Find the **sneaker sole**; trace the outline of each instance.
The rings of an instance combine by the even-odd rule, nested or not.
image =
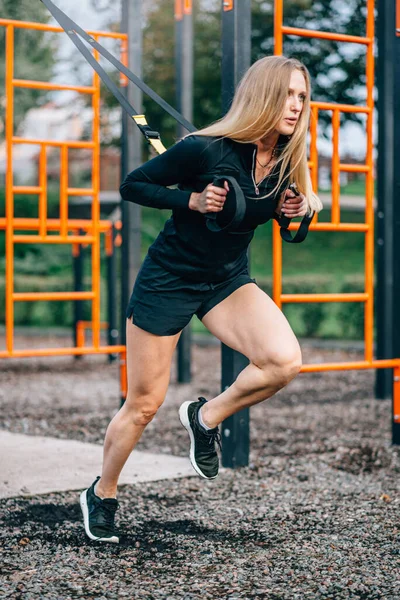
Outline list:
[[[190,451],[189,456],[192,466],[198,475],[204,478],[209,480],[214,479],[218,476],[218,474],[214,476],[210,477],[206,476],[197,465],[194,455],[194,446],[195,446],[193,433],[189,422],[188,413],[188,408],[192,401],[187,401],[182,404],[179,409],[179,415],[180,421],[183,426],[187,431],[189,435],[190,439]]]
[[[119,543],[119,537],[115,536],[104,538],[94,536],[90,531],[89,526],[89,516],[87,502],[87,498],[86,496],[87,490],[84,490],[80,496],[80,504],[84,520],[84,525],[86,534],[91,540],[95,541],[115,543]]]

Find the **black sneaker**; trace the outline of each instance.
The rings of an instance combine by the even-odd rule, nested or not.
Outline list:
[[[200,397],[197,401],[188,401],[182,404],[179,410],[179,416],[182,424],[188,432],[190,437],[190,460],[193,467],[200,476],[207,479],[213,479],[217,477],[219,468],[219,461],[217,453],[215,449],[215,442],[217,442],[220,449],[221,449],[220,433],[218,427],[210,430],[205,430],[200,424],[198,420],[198,410],[207,402],[205,398]]]
[[[100,499],[94,492],[94,488],[100,477],[99,475],[91,486],[80,494],[80,501],[81,509],[83,514],[85,530],[88,537],[92,540],[106,542],[119,543],[119,538],[116,532],[114,524],[115,514],[119,505],[117,499],[111,498]]]

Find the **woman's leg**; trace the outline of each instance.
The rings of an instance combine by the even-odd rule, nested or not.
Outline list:
[[[140,438],[146,426],[154,417],[158,409],[164,401],[170,378],[171,361],[180,333],[172,336],[158,336],[144,331],[127,320],[127,356],[128,390],[126,401],[119,411],[114,417],[107,428],[104,445],[102,475],[96,487],[96,493],[101,497],[115,497],[119,475],[130,454]]]
[[[239,288],[207,313],[202,320],[203,324],[219,339],[226,345],[243,354],[249,359],[250,363],[239,375],[234,383],[225,391],[205,404],[200,411],[204,423],[212,429],[228,417],[244,408],[260,402],[268,398],[290,382],[300,371],[302,360],[300,346],[286,318],[269,296],[252,282]]]

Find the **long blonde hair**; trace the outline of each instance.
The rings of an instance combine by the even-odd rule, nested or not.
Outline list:
[[[286,174],[287,184],[296,183],[298,190],[306,196],[309,214],[313,211],[319,212],[322,208],[322,203],[312,189],[312,184],[307,161],[307,134],[310,116],[310,96],[311,92],[310,77],[307,69],[298,59],[281,56],[269,56],[257,60],[245,73],[236,90],[230,109],[225,116],[209,126],[189,135],[199,135],[217,137],[227,137],[239,143],[254,143],[274,131],[284,114],[291,74],[297,68],[305,78],[307,92],[302,111],[293,133],[278,157],[277,164],[280,163],[278,183],[270,193],[260,198],[265,198],[277,192]]]

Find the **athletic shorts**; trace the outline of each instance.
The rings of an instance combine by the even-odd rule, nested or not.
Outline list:
[[[133,324],[148,332],[161,336],[168,336],[177,334],[188,324],[194,314],[201,320],[210,310],[240,287],[250,282],[255,283],[255,279],[250,278],[247,269],[233,277],[218,283],[209,283],[195,282],[185,279],[166,270],[160,266],[147,255],[138,274],[126,312],[126,317],[132,320]]]

